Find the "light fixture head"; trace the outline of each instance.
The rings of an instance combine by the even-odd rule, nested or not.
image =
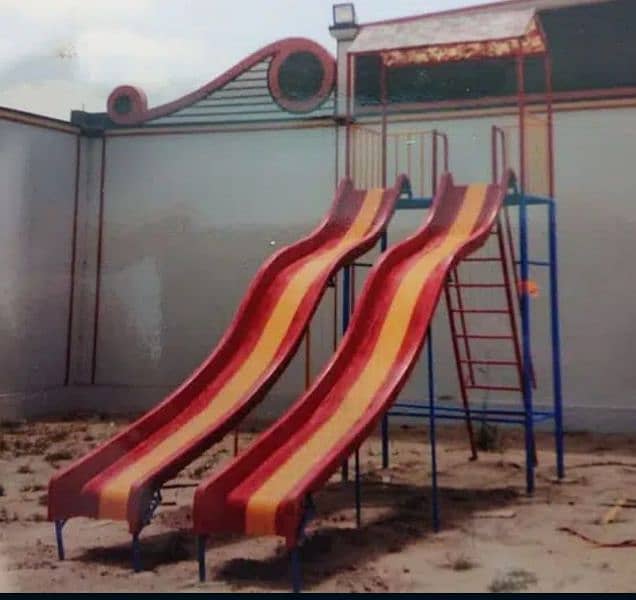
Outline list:
[[[355,27],[357,23],[354,3],[340,3],[333,5],[333,24],[332,28],[346,28]]]

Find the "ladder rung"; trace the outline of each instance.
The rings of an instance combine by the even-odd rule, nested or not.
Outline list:
[[[455,337],[465,339],[480,339],[503,340],[510,340],[514,339],[513,336],[499,335],[488,335],[484,334],[478,335],[474,334],[466,335],[460,334]]]
[[[452,287],[461,288],[503,288],[507,287],[503,283],[497,284],[493,283],[483,284],[475,284],[459,283],[459,284],[452,282],[447,283],[447,285]]]
[[[497,386],[475,385],[465,385],[466,389],[484,390],[501,391],[512,391],[519,392],[523,391],[518,387],[506,386]]]
[[[513,366],[518,367],[517,363],[514,361],[509,361],[487,360],[473,360],[461,359],[459,363],[466,364],[480,365],[491,366]]]
[[[482,314],[509,314],[509,311],[504,309],[451,309],[451,312],[456,313]]]

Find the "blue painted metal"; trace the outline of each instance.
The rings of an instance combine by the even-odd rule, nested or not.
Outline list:
[[[199,578],[200,582],[204,582],[206,579],[206,569],[205,560],[206,544],[207,536],[203,535],[199,535],[197,538],[197,550],[198,564]]]
[[[382,468],[386,470],[389,466],[389,411],[386,411],[382,418],[381,427],[382,451]],[[380,246],[381,252],[386,251],[388,243],[388,238],[386,230],[382,236],[380,242]]]
[[[418,198],[400,198],[396,205],[396,210],[404,210],[423,209],[427,209],[431,207],[433,199],[428,197],[422,197]]]
[[[301,576],[300,561],[298,545],[291,549],[291,559],[292,581],[292,589],[294,593],[300,593],[302,586],[302,578]]]
[[[560,321],[558,295],[558,267],[557,244],[556,204],[553,200],[548,206],[549,236],[550,278],[551,331],[553,378],[553,387],[555,418],[555,438],[557,461],[557,476],[562,479],[565,475],[564,456],[563,421],[562,396],[560,336]]]
[[[497,416],[499,415],[504,416],[508,415],[513,416],[522,416],[526,413],[522,410],[515,409],[483,408],[471,408],[471,415],[482,416],[486,416],[490,415]],[[438,417],[442,417],[443,413],[447,412],[452,413],[461,413],[465,417],[465,412],[463,407],[445,406],[436,406],[436,412]],[[398,408],[428,411],[426,405],[410,403],[395,403],[393,408]],[[554,416],[554,411],[540,411],[534,410],[533,413],[536,416]]]
[[[58,559],[61,560],[65,560],[65,554],[63,540],[63,528],[67,520],[56,520],[54,525],[55,529],[56,543],[57,541]]]
[[[138,573],[142,570],[141,559],[140,543],[139,538],[139,532],[133,533],[132,544],[132,563],[134,572]]]
[[[343,268],[342,305],[343,303],[342,316],[342,334],[344,335],[348,327],[350,318],[351,304],[351,267],[348,265]],[[344,483],[349,480],[348,458],[342,463],[341,474],[341,478]]]
[[[440,527],[439,518],[439,503],[437,479],[436,435],[435,393],[434,364],[432,340],[432,326],[429,325],[427,340],[427,360],[428,382],[429,406],[429,435],[431,450],[431,486],[432,508],[432,520],[434,532],[438,532]]]
[[[549,261],[528,260],[528,264],[531,266],[550,267],[551,265],[550,261]],[[515,265],[520,265],[520,261],[515,261]]]
[[[361,525],[361,490],[360,471],[359,448],[355,452],[355,498],[356,520],[356,526],[358,529]]]
[[[531,361],[530,328],[530,299],[525,282],[529,280],[528,232],[527,207],[526,196],[522,194],[519,204],[519,216],[520,278],[523,285],[520,294],[520,303],[522,338],[523,373],[522,381],[523,399],[525,414],[525,421],[524,425],[525,433],[526,468],[526,486],[528,494],[532,494],[535,486],[535,476],[534,471],[535,465],[532,395],[532,376],[530,370]]]

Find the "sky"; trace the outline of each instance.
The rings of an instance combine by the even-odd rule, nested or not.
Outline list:
[[[335,41],[329,35],[332,0],[0,0],[0,105],[67,120],[73,108],[96,112],[104,111],[108,94],[117,86],[126,83],[136,85],[144,89],[152,106],[175,99],[213,79],[249,54],[272,41],[289,36],[310,37],[335,53]],[[360,23],[484,3],[484,0],[356,0],[357,19]]]

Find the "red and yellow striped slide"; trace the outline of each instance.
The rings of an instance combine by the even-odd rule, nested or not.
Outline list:
[[[509,173],[499,185],[480,184],[455,186],[450,175],[444,175],[427,221],[418,232],[386,253],[367,279],[348,331],[333,358],[310,388],[292,408],[243,453],[217,474],[200,484],[195,493],[193,523],[195,534],[204,535],[214,532],[240,532],[256,535],[279,535],[285,537],[290,548],[296,544],[306,496],[320,488],[372,430],[390,406],[405,382],[423,345],[427,330],[449,270],[462,258],[482,245],[489,234],[508,187]]]
[[[392,189],[355,190],[350,180],[344,180],[338,188],[331,211],[318,228],[307,237],[275,254],[257,273],[232,323],[209,358],[173,393],[155,408],[102,446],[56,474],[49,484],[49,519],[59,521],[74,516],[127,520],[132,534],[143,527],[144,515],[155,491],[235,426],[265,394],[291,359],[330,279],[340,267],[371,248],[387,225],[405,180],[400,176]]]

